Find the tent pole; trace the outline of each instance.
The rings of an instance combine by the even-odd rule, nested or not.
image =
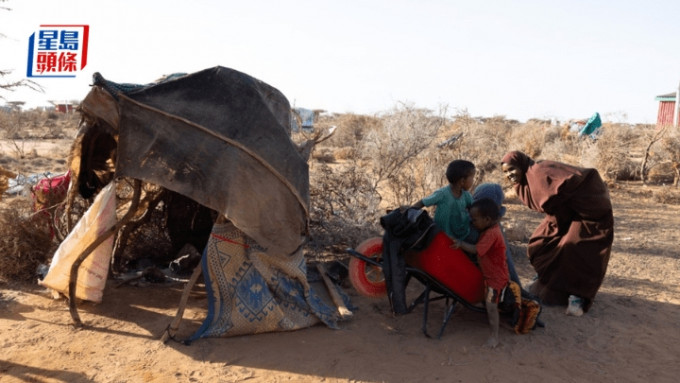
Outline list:
[[[101,234],[80,254],[71,266],[69,282],[69,310],[75,327],[84,327],[78,314],[76,304],[76,284],[78,276],[78,271],[79,267],[86,258],[102,243],[115,233],[133,217],[139,204],[141,193],[141,181],[135,178],[134,183],[134,190],[131,205],[125,216],[112,227]]]
[[[352,316],[353,312],[348,309],[344,303],[343,299],[337,291],[337,288],[328,276],[325,267],[320,263],[316,263],[316,267],[322,278],[324,282],[326,288],[331,298],[336,306],[337,310],[340,315],[341,319],[346,319]]]
[[[173,338],[179,328],[179,325],[182,319],[184,311],[186,307],[188,298],[191,291],[201,273],[202,269],[202,265],[200,262],[195,268],[182,294],[179,307],[175,317],[171,323],[166,329],[162,335],[160,339],[162,343],[166,343],[169,338]]]

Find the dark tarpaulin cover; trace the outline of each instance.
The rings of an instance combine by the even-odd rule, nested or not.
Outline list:
[[[95,73],[94,86],[81,104],[85,122],[74,144],[71,165],[74,174],[80,174],[83,152],[87,162],[95,148],[96,141],[84,139],[91,129],[101,130],[117,139],[116,176],[133,178],[156,184],[185,196],[225,215],[229,222],[215,225],[204,251],[202,262],[210,311],[202,327],[192,338],[292,330],[310,326],[320,321],[334,328],[339,317],[337,308],[323,286],[316,286],[320,281],[309,281],[306,274],[306,262],[302,248],[308,233],[309,178],[308,164],[290,138],[290,106],[286,98],[276,89],[243,73],[223,67],[215,67],[188,75],[172,75],[155,83],[143,85],[114,83]]]
[[[309,179],[307,162],[299,155],[296,146],[290,138],[290,107],[286,98],[276,89],[243,73],[224,67],[215,67],[124,94],[119,92],[120,114],[118,152],[115,175],[140,179],[157,184],[186,196],[225,215],[237,227],[263,247],[266,253],[273,256],[290,256],[304,244],[308,228]]]

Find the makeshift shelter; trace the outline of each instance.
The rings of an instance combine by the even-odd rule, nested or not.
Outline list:
[[[71,313],[77,325],[79,321],[75,307],[75,282],[80,264],[91,250],[121,229],[138,208],[150,208],[151,204],[140,203],[141,182],[153,184],[188,198],[220,214],[224,222],[214,225],[203,254],[202,267],[209,298],[209,313],[203,326],[193,338],[298,329],[322,322],[333,328],[340,318],[337,305],[331,302],[339,291],[313,288],[306,278],[306,264],[302,250],[308,234],[309,180],[307,163],[290,137],[290,106],[283,94],[276,89],[244,73],[220,66],[189,74],[177,74],[147,85],[113,83],[95,72],[93,87],[80,106],[83,119],[71,154],[70,169],[73,176],[67,199],[69,206],[78,192],[87,198],[95,195],[108,183],[123,178],[135,180],[134,194],[127,214],[112,227],[105,229],[78,258],[72,269],[69,290]]]

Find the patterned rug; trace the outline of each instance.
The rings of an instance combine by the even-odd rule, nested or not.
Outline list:
[[[325,292],[318,294],[307,281],[305,260],[301,250],[287,258],[269,256],[262,251],[256,243],[231,223],[215,224],[202,258],[202,266],[208,297],[208,315],[204,322],[190,340],[207,337],[230,336],[278,331],[287,331],[301,329],[321,322],[332,328],[337,328],[338,312],[336,306],[329,301]]]

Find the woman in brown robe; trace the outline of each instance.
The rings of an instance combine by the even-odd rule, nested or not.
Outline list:
[[[613,212],[608,190],[596,169],[576,167],[558,162],[545,160],[536,162],[522,152],[514,151],[506,154],[502,160],[502,169],[507,178],[514,184],[514,188],[522,202],[531,209],[546,214],[545,218],[532,234],[528,244],[528,256],[537,273],[537,279],[529,290],[535,294],[546,304],[568,304],[567,314],[580,316],[589,309],[606,273],[613,240]]]

